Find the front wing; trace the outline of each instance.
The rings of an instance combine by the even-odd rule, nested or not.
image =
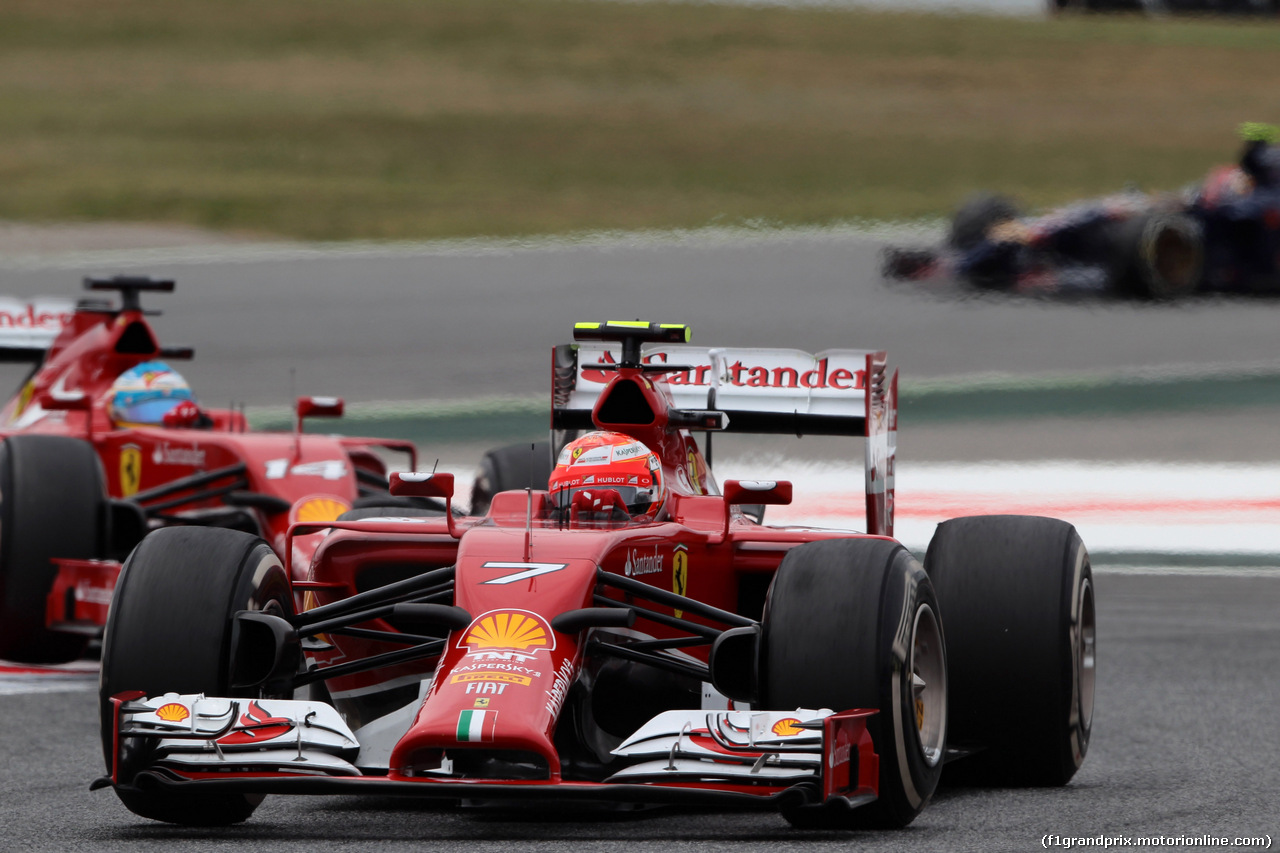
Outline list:
[[[833,803],[855,808],[877,799],[879,763],[865,721],[876,711],[715,712],[684,710],[664,712],[642,727],[613,751],[626,766],[601,781],[459,778],[445,770],[410,776],[359,766],[360,743],[331,705],[309,701],[223,698],[172,694],[149,698],[135,692],[112,697],[115,725],[111,774],[93,782],[93,789],[110,786],[126,789],[234,790],[242,793],[407,795],[448,799],[540,799],[607,802],[720,805],[766,809]],[[140,767],[136,756],[147,756]]]

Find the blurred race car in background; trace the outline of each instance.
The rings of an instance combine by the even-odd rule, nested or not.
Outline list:
[[[337,398],[302,397],[296,401],[294,433],[249,433],[242,410],[201,408],[169,361],[192,358],[191,348],[159,345],[140,303],[141,292],[172,292],[173,281],[140,277],[86,279],[89,290],[120,292],[123,303],[117,308],[107,300],[0,299],[0,361],[34,365],[20,390],[0,411],[0,658],[33,664],[74,660],[101,631],[122,559],[149,529],[173,525],[198,525],[243,530],[262,537],[283,555],[289,523],[332,519],[360,505],[361,496],[380,495],[379,504],[387,503],[387,465],[377,450],[407,455],[410,470],[416,465],[415,448],[407,442],[301,434],[303,418],[340,416],[344,404]]]
[[[574,343],[554,347],[551,416],[556,458],[548,488],[493,493],[484,516],[406,517],[392,506],[380,518],[296,523],[283,564],[266,542],[240,531],[188,528],[154,531],[130,555],[116,588],[103,646],[100,710],[107,775],[97,780],[137,815],[180,824],[230,824],[248,819],[264,794],[403,795],[480,805],[553,801],[627,808],[652,803],[775,810],[800,827],[904,826],[928,804],[947,762],[993,785],[1062,785],[1077,772],[1089,745],[1094,697],[1095,609],[1089,555],[1072,525],[1054,519],[1014,516],[961,517],[939,525],[922,564],[892,537],[898,384],[882,352],[689,347],[683,324],[577,323]],[[790,503],[792,484],[774,479],[715,482],[695,431],[864,436],[865,480],[848,498],[866,506],[867,533],[760,524],[740,507]],[[391,495],[452,500],[452,474],[391,474]]]
[[[1275,147],[1276,128],[1260,125],[1245,125],[1246,146],[1238,164],[1217,167],[1200,183],[1180,192],[1150,194],[1134,190],[1066,206],[1038,216],[1022,216],[1014,201],[984,192],[968,199],[953,217],[945,246],[938,248],[890,248],[885,251],[883,271],[886,278],[954,282],[979,290],[1065,295],[1106,295],[1170,300],[1204,292],[1280,294],[1280,148]]]

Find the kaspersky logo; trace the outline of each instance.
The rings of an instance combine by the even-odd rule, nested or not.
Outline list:
[[[485,653],[499,650],[519,653],[520,658],[542,650],[552,650],[556,647],[554,635],[546,621],[532,612],[512,609],[491,611],[482,615],[475,620],[458,645],[472,653]]]

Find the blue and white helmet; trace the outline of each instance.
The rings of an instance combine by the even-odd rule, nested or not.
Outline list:
[[[194,397],[185,379],[162,361],[148,361],[135,366],[121,374],[113,384],[110,411],[111,417],[116,423],[128,425],[158,425],[163,423],[165,414],[183,402],[194,402]]]

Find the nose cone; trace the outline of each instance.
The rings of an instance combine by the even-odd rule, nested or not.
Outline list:
[[[579,653],[576,638],[557,635],[544,617],[531,611],[501,607],[477,616],[466,630],[450,635],[451,646],[412,727],[392,751],[390,774],[411,777],[442,768],[446,757],[453,764],[478,765],[482,750],[486,769],[474,770],[489,778],[538,778],[559,780],[560,764],[551,738],[564,700],[578,670]]]

